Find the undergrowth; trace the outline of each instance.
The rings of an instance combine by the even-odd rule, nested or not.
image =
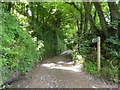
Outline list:
[[[2,44],[0,44],[0,49],[2,52],[1,58],[0,58],[2,62],[1,61],[2,67],[1,69],[0,67],[0,71],[2,71],[2,78],[4,82],[10,74],[12,72],[18,72],[24,75],[27,74],[28,70],[29,72],[33,66],[34,66],[35,62],[39,61],[39,58],[43,56],[42,55],[43,50],[42,52],[43,47],[42,47],[38,49],[37,48],[37,43],[33,41],[30,35],[25,31],[23,31],[19,24],[19,22],[16,17],[9,13],[4,13],[3,16],[2,26],[3,26],[1,31],[0,34],[0,38],[2,38]]]
[[[85,40],[81,46],[81,53],[85,59],[84,66],[84,70],[87,72],[96,76],[106,78],[108,80],[112,81],[116,83],[119,83],[118,72],[119,67],[118,63],[119,63],[118,61],[120,57],[119,58],[120,53],[118,47],[119,49],[120,42],[117,38],[110,36],[112,37],[109,37],[105,40],[104,41],[101,45],[101,69],[98,73],[97,68],[97,51],[96,47],[98,46],[95,46],[97,43],[93,46],[90,45],[93,43],[88,40]]]
[[[112,68],[112,67],[105,66],[101,67],[101,70],[99,71],[97,71],[97,66],[96,62],[87,61],[85,62],[84,63],[84,71],[88,72],[88,73],[96,76],[99,77],[105,78],[107,80],[112,81],[116,83],[118,83],[119,79],[118,78],[118,67],[116,66]],[[105,62],[108,64],[109,64],[109,62]],[[91,68],[91,66],[92,66],[92,67]]]

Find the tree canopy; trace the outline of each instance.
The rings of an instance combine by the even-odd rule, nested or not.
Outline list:
[[[86,61],[85,66],[86,66],[85,70],[91,73],[97,74],[96,68],[92,67],[91,61],[95,66],[96,54],[96,39],[99,35],[101,38],[101,52],[102,56],[101,56],[103,68],[101,72],[106,76],[108,75],[116,81],[118,80],[118,72],[117,74],[118,66],[118,61],[120,58],[120,47],[120,10],[120,2],[30,2],[26,3],[20,2],[2,2],[3,14],[2,13],[3,17],[2,24],[3,22],[3,27],[0,33],[0,37],[2,37],[2,45],[1,43],[0,48],[2,51],[2,55],[1,60],[3,67],[3,71],[5,68],[5,74],[11,71],[15,71],[17,70],[21,72],[21,73],[25,73],[29,71],[35,63],[44,58],[55,56],[68,49],[75,50],[76,54],[80,54],[84,57]],[[108,72],[107,68],[110,68]]]

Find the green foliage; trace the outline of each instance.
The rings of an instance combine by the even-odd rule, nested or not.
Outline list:
[[[102,43],[101,62],[101,67],[102,67],[100,72],[97,71],[97,66],[96,62],[97,58],[96,60],[97,54],[96,56],[97,50],[95,48],[97,47],[90,47],[90,43],[91,45],[90,41],[87,40],[83,42],[83,44],[81,46],[81,55],[83,55],[85,57],[84,70],[89,73],[94,75],[100,77],[100,76],[105,78],[109,80],[111,80],[117,83],[118,83],[118,61],[120,57],[118,56],[120,55],[119,48],[120,42],[117,38],[110,36],[112,37],[107,38],[104,43],[103,45]],[[102,51],[105,50],[106,50],[106,53]],[[85,51],[82,51],[83,50]],[[88,53],[85,53],[86,52]]]
[[[82,58],[81,57],[79,61],[79,56],[80,56],[76,50],[72,55],[72,60],[77,64],[82,64],[84,62]]]
[[[8,76],[11,71],[12,71],[16,72],[15,71],[19,72],[23,74],[25,74],[29,71],[30,71],[34,64],[39,60],[39,56],[43,55],[42,54],[41,51],[37,50],[37,44],[32,40],[30,35],[25,31],[24,31],[21,29],[17,19],[16,18],[16,17],[11,14],[7,13],[4,13],[3,16],[3,27],[0,33],[0,37],[2,37],[2,44],[0,45],[0,49],[2,52],[2,58],[1,56],[2,62],[2,68],[3,76],[4,78]]]
[[[77,58],[78,52],[75,51],[72,55],[72,60],[77,61],[75,60],[79,60]]]
[[[94,74],[94,75],[98,73],[97,70],[96,63],[95,62],[87,61],[84,63],[84,70],[90,73],[90,74]],[[92,66],[92,67],[91,68],[91,66]]]
[[[111,63],[107,61],[103,61],[101,62],[103,66],[102,67],[100,72],[97,71],[97,66],[96,62],[87,61],[85,62],[84,63],[84,69],[85,71],[98,77],[102,77],[108,80],[113,81],[117,83],[118,83],[118,79],[119,81],[118,76],[118,67],[117,66],[111,67],[107,66]],[[91,68],[91,66],[92,66],[92,67]]]
[[[29,23],[31,23],[31,24],[28,29],[30,32],[32,29],[33,33],[32,36],[37,37],[38,40],[42,40],[44,43],[45,52],[44,53],[44,57],[54,56],[55,55],[62,52],[63,51],[67,48],[72,48],[72,46],[71,39],[73,43],[74,42],[73,35],[74,34],[76,33],[76,28],[74,26],[76,23],[76,21],[72,22],[74,21],[70,20],[74,18],[71,16],[75,15],[75,17],[80,14],[76,13],[76,14],[73,14],[73,12],[75,13],[75,10],[73,6],[72,8],[72,11],[70,11],[71,9],[68,7],[72,7],[71,6],[64,3],[46,3],[42,2],[44,3],[30,3],[29,7],[31,10],[33,14],[34,19],[32,19],[32,22],[30,17],[26,17],[29,19]],[[67,40],[68,42],[64,41]],[[68,14],[69,13],[71,14]],[[71,23],[73,24],[70,24]]]
[[[87,56],[89,52],[88,52],[90,47],[91,46],[89,46],[91,42],[89,40],[85,40],[84,43],[83,41],[80,47],[80,52],[81,54],[84,58],[89,57]]]
[[[96,54],[96,48],[97,44],[96,41],[97,37],[94,35],[90,34],[90,32],[88,32],[83,35],[85,36],[81,36],[80,40],[81,39],[80,49],[80,53],[82,56],[84,58],[91,61],[95,61],[97,56],[96,57],[97,52]],[[93,42],[94,41],[96,42]]]
[[[120,40],[114,37],[110,37],[106,39],[106,46],[108,58],[114,59],[116,59],[120,58],[119,54],[120,55],[119,49],[120,45]],[[111,57],[112,57],[113,58],[111,58]]]
[[[74,49],[78,50],[79,47],[80,51],[78,51],[75,51],[73,55],[73,60],[77,61],[77,57],[78,53],[79,52],[82,57],[85,58],[85,70],[90,73],[93,74],[97,75],[96,66],[96,59],[97,55],[96,50],[96,44],[91,41],[98,36],[101,36],[101,41],[102,39],[101,46],[101,59],[102,59],[101,63],[102,69],[99,73],[98,76],[102,75],[111,77],[113,79],[117,80],[117,74],[116,69],[118,69],[118,61],[120,57],[119,47],[120,43],[120,41],[114,37],[116,37],[118,31],[119,18],[117,18],[111,22],[111,16],[112,14],[109,7],[107,2],[101,2],[100,5],[102,10],[101,15],[103,12],[103,21],[106,20],[105,24],[100,24],[102,21],[100,15],[101,14],[97,12],[97,8],[95,6],[93,2],[88,3],[88,6],[86,10],[84,5],[83,2],[79,2],[73,3],[71,2],[67,3],[63,2],[59,3],[53,2],[50,3],[46,2],[37,2],[23,3],[13,2],[10,11],[13,15],[6,13],[4,15],[2,32],[0,32],[0,40],[2,37],[2,43],[0,46],[0,50],[2,50],[2,58],[1,58],[3,65],[3,69],[5,74],[8,73],[13,70],[14,71],[18,71],[24,73],[28,72],[35,63],[35,62],[39,61],[39,58],[45,57],[54,56],[60,53],[65,50],[70,49]],[[114,33],[113,37],[110,37],[105,40],[104,33],[101,27],[105,27],[105,25],[107,29],[110,28]],[[7,9],[9,4],[7,3],[3,3],[3,7],[6,11],[7,13]],[[119,14],[120,12],[120,4],[118,1],[117,7],[116,7]],[[90,16],[89,14],[85,15],[87,10],[88,8],[90,12]],[[29,15],[28,10],[30,10],[32,15]],[[88,27],[88,30],[85,30],[85,26],[89,26]],[[78,21],[80,21],[78,26],[77,20]],[[78,48],[78,43],[80,43],[80,47],[79,46]],[[108,30],[108,35],[110,32],[110,30]],[[83,20],[83,26],[82,24],[81,20],[82,22]],[[78,31],[78,27],[79,29],[81,31]],[[90,8],[89,6],[90,3]],[[18,23],[19,20],[19,25]],[[108,71],[106,70],[109,69]],[[88,25],[87,24],[88,21]]]

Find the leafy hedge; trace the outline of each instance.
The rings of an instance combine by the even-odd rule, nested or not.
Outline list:
[[[32,67],[39,59],[40,56],[41,58],[42,52],[39,48],[39,50],[37,50],[37,44],[34,42],[33,41],[30,35],[26,32],[21,29],[19,23],[17,19],[17,17],[13,16],[14,15],[8,13],[4,13],[3,18],[2,25],[3,23],[2,27],[3,26],[1,31],[0,34],[0,38],[2,38],[2,44],[0,44],[0,49],[2,52],[1,58],[0,58],[2,62],[2,66],[1,70],[3,74],[3,79],[8,76],[6,75],[9,74],[11,71],[16,72],[16,71],[22,73],[22,74],[26,74],[29,70],[31,70]]]
[[[95,44],[96,46],[94,46],[90,47],[92,43],[88,40],[85,40],[81,46],[81,54],[85,59],[84,66],[84,70],[89,73],[92,74],[93,74],[100,77],[101,76],[107,78],[109,80],[111,80],[117,83],[119,82],[118,76],[118,72],[119,64],[118,66],[119,61],[118,61],[120,57],[119,46],[120,48],[120,40],[119,40],[116,38],[112,36],[111,37],[107,37],[105,41],[103,41],[105,42],[101,44],[101,70],[99,73],[97,70],[97,49],[96,49],[97,45],[96,45],[97,43]]]

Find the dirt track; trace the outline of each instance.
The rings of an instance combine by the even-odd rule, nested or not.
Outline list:
[[[64,57],[60,56],[59,56],[45,60],[42,64],[37,65],[37,67],[34,67],[32,71],[28,74],[28,77],[15,82],[11,84],[11,87],[14,88],[118,88],[118,85],[112,83],[107,81],[96,78],[90,75],[84,73],[81,68],[83,66],[81,65],[74,65],[69,58]]]

